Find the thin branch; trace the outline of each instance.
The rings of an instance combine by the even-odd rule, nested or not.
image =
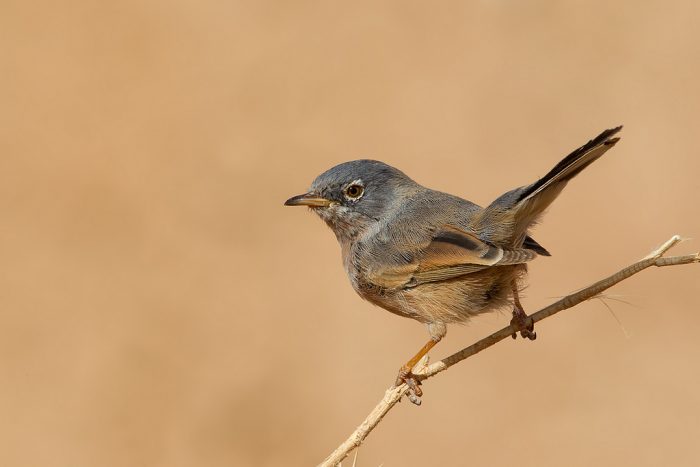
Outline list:
[[[531,315],[524,326],[511,325],[501,329],[473,344],[440,361],[436,362],[413,371],[419,380],[424,380],[446,370],[457,363],[507,338],[527,326],[529,322],[536,323],[559,312],[573,307],[596,296],[605,290],[622,281],[652,266],[660,267],[696,263],[700,262],[700,253],[690,255],[667,257],[663,256],[667,251],[681,241],[681,237],[675,235],[658,248],[642,259],[610,276],[565,297]],[[406,384],[389,388],[382,399],[351,435],[330,455],[319,466],[329,467],[338,465],[354,448],[358,447],[369,434],[381,421],[388,412],[410,389]]]

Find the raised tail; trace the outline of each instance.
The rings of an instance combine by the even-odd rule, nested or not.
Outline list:
[[[485,211],[484,222],[499,222],[511,225],[509,238],[497,239],[503,241],[511,241],[517,244],[526,241],[526,230],[532,225],[559,194],[569,181],[589,165],[599,158],[619,141],[620,137],[614,137],[623,127],[619,126],[604,131],[598,136],[569,154],[544,176],[531,185],[525,186],[506,193],[494,201]]]
[[[622,125],[615,128],[606,130],[589,142],[574,151],[559,162],[550,172],[533,184],[525,188],[519,197],[518,202],[525,202],[529,199],[535,198],[542,194],[550,188],[554,189],[554,185],[562,185],[558,192],[571,179],[593,162],[599,158],[619,141],[619,137],[612,138],[622,129]]]

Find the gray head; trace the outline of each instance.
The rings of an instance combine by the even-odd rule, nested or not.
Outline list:
[[[379,161],[369,160],[357,160],[340,164],[319,175],[313,182],[308,193],[290,198],[284,204],[290,206],[303,205],[311,208],[332,228],[339,240],[350,240],[360,234],[369,226],[388,215],[396,202],[420,186],[399,170]]]

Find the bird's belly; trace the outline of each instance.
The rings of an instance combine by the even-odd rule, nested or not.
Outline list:
[[[427,323],[436,322],[455,323],[468,321],[472,316],[511,306],[512,284],[518,281],[520,275],[517,267],[506,266],[488,269],[456,278],[451,280],[427,283],[411,288],[385,289],[368,284],[353,281],[353,285],[358,294],[367,300],[393,313]]]

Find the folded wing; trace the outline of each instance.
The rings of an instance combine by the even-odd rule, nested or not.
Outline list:
[[[413,255],[408,263],[385,268],[375,271],[369,279],[379,286],[391,288],[401,287],[408,288],[431,282],[446,281],[492,267],[527,263],[536,257],[538,253],[529,249],[505,249],[484,242],[475,235],[450,225],[446,225],[436,231],[428,243]]]

